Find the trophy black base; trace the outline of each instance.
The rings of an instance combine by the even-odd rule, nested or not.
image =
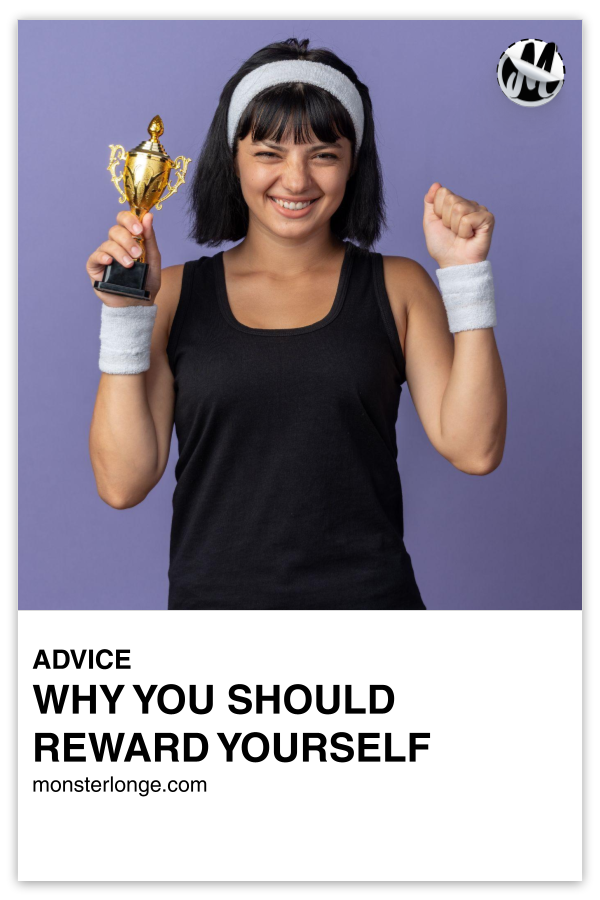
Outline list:
[[[115,260],[105,268],[103,281],[94,281],[94,288],[99,291],[105,292],[147,301],[151,299],[151,295],[145,288],[149,265],[135,260],[132,266],[126,268]]]

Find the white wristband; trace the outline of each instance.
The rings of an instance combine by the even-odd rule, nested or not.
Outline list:
[[[138,374],[150,369],[150,348],[153,327],[157,312],[157,305],[144,306],[112,307],[102,304],[100,339],[101,343],[99,367],[102,372],[109,374]]]
[[[478,263],[459,265],[436,270],[442,298],[446,309],[450,332],[456,332],[494,327],[497,323],[496,316],[493,279],[490,260],[486,260]]]

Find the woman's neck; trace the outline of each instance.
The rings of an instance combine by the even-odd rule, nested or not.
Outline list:
[[[344,243],[329,231],[314,233],[301,240],[292,241],[269,232],[260,232],[250,227],[248,233],[242,242],[227,252],[230,259],[241,269],[249,269],[279,276],[285,275],[291,278],[301,275],[309,270],[319,268],[338,258],[343,251]]]

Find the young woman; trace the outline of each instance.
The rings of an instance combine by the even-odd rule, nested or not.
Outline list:
[[[171,538],[169,609],[425,609],[403,539],[403,514],[395,429],[402,383],[406,382],[431,444],[456,468],[479,476],[493,471],[502,459],[506,425],[505,383],[492,327],[496,324],[491,270],[487,257],[495,219],[487,209],[434,182],[425,194],[423,223],[428,251],[437,263],[442,295],[418,262],[369,250],[384,226],[383,195],[370,95],[353,70],[329,50],[308,50],[308,40],[289,39],[257,51],[225,86],[198,163],[191,192],[195,241],[210,246],[239,241],[232,249],[162,270],[151,213],[141,222],[124,210],[86,266],[93,283],[113,258],[127,266],[138,253],[134,238],[142,229],[149,265],[150,304],[103,293],[100,367],[102,371],[90,434],[91,457],[100,498],[119,510],[139,504],[160,479],[167,463],[174,422],[179,445]]]

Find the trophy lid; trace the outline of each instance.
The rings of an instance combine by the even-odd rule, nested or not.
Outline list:
[[[128,152],[132,153],[143,152],[162,157],[164,159],[171,159],[159,139],[164,132],[164,125],[161,117],[157,115],[151,121],[147,129],[151,140],[143,141],[132,150]]]

